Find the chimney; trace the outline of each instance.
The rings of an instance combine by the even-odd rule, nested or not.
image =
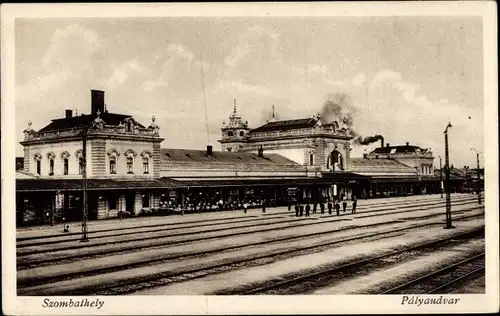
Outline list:
[[[96,90],[91,90],[91,115],[95,115],[98,111],[102,114],[105,111],[104,106],[104,100],[105,100],[104,96],[105,92],[104,91]]]
[[[65,118],[68,119],[72,117],[72,110],[70,109],[66,109],[65,112]]]
[[[390,147],[390,143],[388,143],[387,142],[386,147]]]
[[[409,142],[406,142],[406,146],[409,146]]]
[[[258,155],[259,157],[263,157],[263,151],[262,144],[258,150]]]
[[[207,153],[205,154],[210,155],[212,155],[213,151],[212,149],[214,148],[210,145],[208,145],[207,148]]]
[[[384,139],[382,136],[380,139],[381,143],[381,146],[383,149],[384,145]]]

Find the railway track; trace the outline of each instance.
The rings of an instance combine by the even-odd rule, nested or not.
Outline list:
[[[101,237],[112,237],[130,235],[134,235],[141,233],[164,231],[164,228],[173,227],[186,228],[205,227],[208,225],[219,225],[235,223],[254,222],[271,220],[268,218],[249,215],[248,217],[243,218],[240,216],[228,217],[230,218],[200,220],[185,222],[164,223],[130,227],[121,227],[113,229],[103,229],[89,232],[89,235],[94,238]],[[70,241],[78,241],[81,234],[80,232],[71,232],[73,233],[46,235],[35,237],[17,237],[17,247],[20,248],[32,246],[62,243]],[[392,203],[389,208],[385,207],[372,207],[375,205],[363,205],[358,207],[358,214],[367,214],[386,211],[416,207],[413,201],[403,201],[405,202]],[[421,204],[418,207],[427,206],[436,206],[445,203],[441,200],[437,199],[430,201],[426,200],[427,203]],[[463,203],[459,204],[456,202],[474,202],[475,200],[468,197],[453,200],[455,205],[463,205]],[[265,215],[271,216],[290,215],[289,211],[283,212],[269,213]],[[90,247],[95,244],[83,245],[81,246]],[[370,209],[367,211],[361,211],[364,209]],[[325,213],[323,217],[329,217]],[[389,205],[389,202],[384,203]]]
[[[356,260],[317,271],[313,271],[308,273],[302,273],[287,276],[285,280],[269,281],[262,284],[258,284],[245,288],[234,289],[216,292],[215,295],[254,295],[277,294],[306,294],[316,289],[350,277],[357,274],[361,270],[369,270],[375,268],[379,268],[391,262],[390,257],[397,257],[402,254],[407,253],[428,253],[461,241],[467,240],[472,237],[484,238],[484,225],[482,229],[465,232],[461,234],[408,247],[406,247],[387,253],[378,256]]]
[[[271,221],[269,222],[239,226],[235,226],[234,223],[215,224],[218,225],[233,225],[228,227],[216,228],[209,228],[204,230],[182,231],[188,228],[195,228],[199,227],[198,225],[192,226],[181,226],[161,234],[150,234],[146,236],[136,237],[126,239],[110,241],[105,240],[88,244],[81,244],[75,240],[69,244],[67,239],[56,243],[63,243],[62,246],[53,246],[41,248],[36,246],[47,246],[53,243],[45,243],[25,245],[19,245],[17,252],[18,259],[31,254],[41,254],[41,253],[94,247],[102,245],[108,246],[122,244],[137,241],[141,241],[142,248],[145,248],[149,245],[144,241],[151,240],[158,240],[158,238],[168,238],[185,235],[192,235],[202,233],[207,233],[238,229],[243,229],[253,227],[259,227],[284,223],[298,223],[294,226],[304,226],[318,224],[313,222],[305,223],[303,218],[296,219],[294,216],[293,219],[288,219],[282,220],[278,223],[268,218],[262,218],[252,220],[254,221]],[[413,206],[411,210],[407,210],[396,212],[391,212],[390,214],[414,212],[427,210],[435,208],[436,204],[424,208]],[[325,223],[338,221],[349,220],[345,216],[349,214],[342,214],[343,216],[329,215],[331,216],[321,216],[326,218],[333,217],[320,223]],[[368,217],[390,215],[386,213],[379,214],[377,211],[366,211],[365,213],[373,213],[376,215],[360,215],[356,214],[356,218],[364,218]],[[474,201],[467,201],[454,204],[454,206],[460,206],[474,203]],[[179,230],[179,233],[175,233],[175,230]],[[109,238],[111,236],[101,236]],[[137,232],[133,235],[138,236]],[[208,225],[199,225],[206,227]],[[118,249],[122,251],[127,249]],[[155,246],[154,242],[151,246]],[[306,218],[309,220],[313,218]],[[267,231],[265,229],[260,231]],[[117,236],[123,236],[118,234]]]
[[[444,293],[463,282],[479,276],[484,275],[485,269],[485,252],[481,253],[452,264],[433,272],[420,276],[405,283],[384,291],[382,294],[440,294]]]
[[[406,228],[381,232],[360,234],[356,236],[338,239],[330,242],[312,246],[299,248],[294,247],[280,251],[273,251],[270,253],[257,253],[253,256],[241,257],[211,264],[202,265],[195,266],[191,269],[184,267],[178,271],[169,271],[146,275],[141,275],[134,277],[124,276],[120,279],[113,278],[110,274],[107,282],[99,282],[98,284],[86,283],[72,289],[62,286],[50,287],[48,292],[41,289],[32,288],[34,284],[42,284],[69,279],[99,275],[106,273],[112,273],[113,269],[93,270],[83,274],[60,276],[58,280],[56,279],[39,278],[38,280],[33,279],[23,285],[30,287],[24,288],[22,284],[18,285],[18,295],[80,295],[93,294],[95,295],[126,294],[134,292],[140,289],[168,284],[215,273],[219,273],[233,269],[264,264],[278,260],[282,260],[294,256],[317,252],[334,247],[364,240],[390,237],[409,229],[414,229],[416,226]],[[141,266],[123,266],[119,270],[124,271]],[[149,262],[142,265],[147,266],[154,263]]]
[[[138,245],[131,245],[117,249],[96,249],[92,252],[69,254],[55,254],[48,256],[38,257],[24,257],[22,256],[18,258],[18,269],[22,270],[31,268],[64,263],[68,263],[76,260],[91,259],[107,256],[119,253],[124,254],[147,249],[150,245],[145,246],[140,244]],[[251,246],[267,244],[278,242],[286,242],[294,240],[302,239],[350,230],[360,229],[388,225],[392,225],[405,222],[401,220],[381,222],[363,225],[352,225],[350,226],[330,229],[326,228],[318,231],[297,236],[289,236],[272,238],[264,242],[251,243],[244,246]],[[220,234],[213,236],[199,236],[195,238],[187,238],[176,240],[159,241],[154,245],[163,247],[179,245],[207,240],[216,240],[224,238],[234,237],[254,233],[271,232],[276,231],[277,227],[243,232],[237,232],[226,234]],[[287,229],[297,227],[306,227],[312,225],[320,225],[317,222],[303,223],[303,220],[301,225],[281,227],[281,229]],[[227,247],[223,250],[235,249],[243,246],[237,245]],[[434,217],[439,217],[443,215],[435,213]],[[423,227],[428,225],[424,224],[415,227]],[[473,214],[473,216],[479,216],[482,214]],[[330,222],[323,222],[320,224],[327,224]],[[460,209],[454,212],[462,212]],[[434,222],[429,225],[434,225],[437,223]],[[166,260],[164,259],[158,259],[156,261]],[[463,216],[461,217],[468,218],[468,216]]]

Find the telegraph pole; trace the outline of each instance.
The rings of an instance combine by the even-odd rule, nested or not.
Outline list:
[[[82,160],[83,192],[83,207],[82,230],[82,235],[81,242],[88,242],[89,240],[87,235],[88,231],[87,225],[88,217],[88,208],[87,185],[87,162],[86,151],[87,135],[89,127],[86,127],[83,131],[83,141]]]
[[[477,171],[477,179],[476,188],[477,192],[478,204],[482,204],[481,198],[481,194],[480,177],[480,173],[479,154],[476,149],[472,148],[470,149],[476,152]]]
[[[443,187],[442,170],[442,159],[439,155],[438,158],[439,156],[440,168],[440,185],[439,183],[440,188],[441,200],[443,197]]]
[[[450,182],[450,176],[449,157],[448,134],[448,128],[452,127],[451,123],[449,122],[444,132],[445,136],[445,178],[446,186],[445,184],[446,198],[446,222],[445,229],[450,229],[455,227],[452,224],[451,209],[451,205]]]

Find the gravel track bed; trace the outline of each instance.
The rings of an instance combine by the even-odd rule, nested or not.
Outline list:
[[[439,294],[448,293],[449,289],[465,283],[472,278],[476,278],[479,276],[484,276],[484,272],[485,260],[483,252],[476,252],[474,255],[479,255],[483,253],[483,255],[470,261],[458,265],[451,268],[444,267],[445,271],[440,271],[428,274],[423,279],[407,285],[394,291],[390,291],[389,294],[427,294],[432,292],[432,294]],[[436,291],[437,288],[448,283],[451,283],[449,285]],[[467,275],[472,271],[479,270],[479,271],[473,274]],[[455,279],[463,277],[466,276],[466,278],[459,280]],[[413,278],[417,279],[418,277]]]
[[[55,278],[48,278],[30,279],[29,282],[18,282],[18,288],[22,288],[26,286],[32,286],[48,282],[61,281],[72,279],[80,278],[118,271],[149,266],[153,264],[157,265],[169,262],[175,262],[190,259],[201,259],[215,254],[219,254],[256,247],[273,244],[306,239],[330,233],[336,233],[349,230],[356,230],[358,233],[349,237],[339,237],[343,240],[351,238],[358,240],[363,239],[356,236],[365,236],[368,234],[379,234],[376,232],[363,232],[375,227],[394,224],[387,222],[385,223],[377,223],[364,226],[343,228],[333,230],[329,232],[313,233],[303,236],[281,237],[257,243],[231,247],[191,254],[181,254],[177,255],[173,254],[163,258],[153,259],[141,262],[92,270],[88,272],[82,272],[74,274],[61,275]],[[398,228],[396,232],[384,232],[378,235],[392,234],[394,236],[398,234],[402,231],[408,232],[409,231],[417,230],[424,226],[429,226],[436,225],[439,223],[430,223],[428,224]],[[311,251],[311,253],[317,252],[324,249],[336,247],[338,241],[332,240],[330,244],[305,247],[302,251]],[[275,253],[270,253],[263,256],[275,256]],[[295,252],[302,250],[300,249],[290,251]],[[284,250],[285,254],[291,250]],[[315,251],[316,248],[322,249]]]
[[[323,251],[329,249],[357,243],[361,240],[366,241],[371,241],[394,237],[395,236],[402,235],[402,233],[386,233],[381,235],[342,242],[332,245],[318,246],[311,249],[299,250],[291,251],[285,254],[272,254],[274,253],[262,254],[268,257],[266,257],[244,262],[239,262],[196,272],[182,274],[177,276],[161,278],[156,280],[148,281],[142,283],[132,284],[116,287],[95,292],[95,295],[116,295],[133,294],[133,292],[148,288],[167,285],[175,283],[194,279],[209,275],[222,273],[237,269],[258,266],[267,264],[297,256],[311,254]]]
[[[345,262],[339,263],[334,266],[306,272],[311,276],[296,282],[292,281],[305,275],[302,273],[298,273],[285,276],[283,280],[292,280],[282,285],[275,285],[281,281],[271,281],[242,288],[214,293],[220,295],[228,295],[249,294],[248,292],[258,289],[257,291],[251,294],[264,295],[285,295],[308,294],[319,288],[331,285],[355,276],[365,275],[375,270],[391,266],[395,262],[400,263],[408,261],[417,256],[428,254],[438,250],[444,249],[464,243],[469,242],[471,238],[478,239],[484,238],[484,229],[478,231],[474,231],[439,242],[433,245],[426,245],[391,255],[361,262],[360,264],[356,264],[357,261],[367,259],[361,255],[357,258],[353,258]],[[345,267],[342,266],[349,265]]]
[[[164,248],[165,246],[183,244],[210,239],[224,238],[254,233],[257,232],[263,232],[275,230],[275,228],[270,228],[257,231],[245,231],[238,233],[228,234],[216,236],[212,236],[205,238],[196,238],[188,240],[173,241],[169,240],[162,242],[152,242],[152,244],[146,245],[129,246],[117,249],[105,249],[97,250],[92,253],[71,255],[63,256],[58,258],[55,256],[48,259],[43,259],[29,258],[24,259],[23,256],[18,256],[17,265],[20,270],[63,263],[68,263],[77,260],[82,260],[103,257],[118,253],[123,254],[137,251],[138,250],[147,249]],[[290,222],[291,224],[283,228],[300,227],[317,224],[317,222],[302,223],[297,225],[293,225],[294,221],[301,221],[301,219],[285,221],[285,223]],[[322,222],[320,224],[352,220],[347,218],[335,218],[334,220]],[[263,224],[259,224],[241,227],[238,229],[244,229],[249,227],[265,225],[275,225],[280,223],[265,223]],[[169,236],[179,236],[197,234],[193,232],[190,232],[185,234],[181,233],[177,234],[172,234]],[[201,233],[217,232],[218,230],[208,230]],[[412,212],[423,211],[420,209],[418,210],[412,210]],[[433,214],[437,217],[441,214]],[[221,230],[228,230],[229,229],[218,229]],[[370,215],[374,217],[378,215]]]

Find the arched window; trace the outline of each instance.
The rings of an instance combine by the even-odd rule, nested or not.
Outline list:
[[[143,157],[143,168],[144,172],[142,173],[146,174],[149,174],[149,157]]]
[[[64,175],[68,175],[69,171],[69,156],[70,156],[68,152],[67,151],[63,151],[65,152],[61,153],[61,157],[63,161],[63,173]]]
[[[133,156],[129,156],[126,158],[127,166],[127,173],[129,174],[133,174],[133,164],[134,160]]]
[[[63,173],[64,175],[68,175],[69,169],[69,162],[68,158],[64,158],[66,159],[63,159],[64,169]]]
[[[38,175],[41,175],[41,161],[42,157],[41,154],[38,153],[34,155],[34,158],[36,162],[36,171]]]
[[[83,154],[81,149],[80,149],[75,152],[75,156],[77,160],[79,168],[79,175],[82,175],[83,173],[84,167]]]
[[[330,154],[327,161],[327,167],[333,171],[338,170],[343,170],[343,158],[340,152],[335,149]]]
[[[312,166],[314,165],[314,150],[310,150],[309,153],[309,165]]]
[[[231,146],[230,148],[229,146],[227,149],[228,152],[231,152],[232,150]]]
[[[227,134],[229,137],[235,136],[234,135],[232,131],[228,131]]]
[[[120,154],[118,150],[114,148],[107,152],[107,154],[109,158],[109,173],[112,174],[116,174],[117,172],[117,159]]]
[[[54,174],[54,162],[55,154],[52,152],[51,152],[47,154],[47,156],[49,160],[49,176],[55,175]]]
[[[244,135],[244,131],[240,131],[239,135],[241,136],[239,137],[243,137]]]
[[[113,156],[109,158],[109,168],[110,174],[114,174],[118,173],[116,171],[116,158],[117,157]]]

